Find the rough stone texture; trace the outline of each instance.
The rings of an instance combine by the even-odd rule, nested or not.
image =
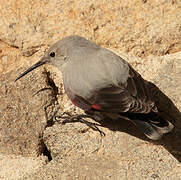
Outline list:
[[[0,173],[0,179],[7,180],[16,180],[33,173],[37,171],[40,167],[45,165],[47,161],[46,157],[45,156],[41,156],[37,158],[29,157],[30,158],[20,156],[10,155],[6,155],[0,154],[0,166],[1,164]]]
[[[105,47],[113,47],[126,52],[131,52],[140,57],[145,57],[151,54],[154,55],[163,55],[180,51],[181,45],[181,5],[180,0],[151,0],[153,1],[134,0],[120,1],[114,0],[110,2],[106,1],[94,1],[90,0],[62,1],[57,0],[51,1],[44,0],[40,1],[8,0],[10,1],[2,0],[0,2],[0,29],[1,27],[0,38],[1,46],[8,45],[6,48],[0,51],[3,60],[0,72],[6,72],[10,69],[12,69],[12,64],[18,65],[23,63],[16,58],[16,51],[12,57],[11,49],[20,50],[21,55],[26,56],[30,56],[38,51],[43,51],[46,47],[62,37],[72,34],[79,34],[95,41]]]
[[[97,1],[83,0],[70,1],[58,0],[50,1],[44,0],[40,1],[0,0],[0,100],[0,151],[1,155],[0,160],[0,179],[128,179],[180,179],[181,175],[181,130],[181,102],[181,55],[180,51],[181,47],[181,2],[177,0],[156,0],[148,1],[144,0],[110,1]],[[65,111],[73,113],[83,113],[67,99],[62,86],[61,74],[53,67],[40,68],[15,83],[14,80],[18,74],[37,61],[49,46],[61,38],[72,34],[81,35],[96,42],[102,46],[113,50],[131,63],[142,75],[145,79],[150,80],[158,86],[161,91],[153,85],[152,89],[160,109],[165,112],[164,116],[170,116],[171,120],[176,126],[174,132],[164,136],[160,141],[154,142],[148,141],[130,122],[112,122],[108,121],[100,128],[107,136],[101,137],[98,131],[94,131],[84,124],[80,123],[71,123],[63,125],[52,118],[55,113],[60,114]],[[45,165],[47,159],[35,158],[43,153],[53,160]],[[41,73],[50,71],[51,76]],[[17,156],[13,155],[30,156],[34,158]],[[130,54],[120,53],[122,51]],[[168,97],[174,102],[171,102]]]
[[[78,157],[73,157],[64,159],[60,162],[51,162],[43,168],[35,175],[26,177],[29,179],[39,179],[43,180],[50,179],[63,179],[74,180],[72,179],[81,180],[86,179],[90,180],[113,179],[117,180],[122,179],[134,179],[139,180],[144,179],[148,180],[161,179],[174,179],[179,180],[181,174],[180,167],[181,167],[178,163],[175,167],[172,163],[176,163],[171,157],[163,158],[158,157],[161,156],[170,156],[166,151],[162,152],[162,149],[158,150],[158,149],[152,146],[148,147],[148,144],[142,145],[133,152],[139,154],[135,156],[129,155],[123,157],[101,156],[97,154],[91,154],[86,156]]]
[[[45,112],[44,108],[51,102],[51,90],[49,89],[41,92],[40,90],[47,87],[46,82],[46,76],[41,73],[39,75],[37,72],[36,76],[30,75],[29,78],[25,78],[18,82],[14,82],[16,75],[24,70],[25,70],[23,67],[18,70],[12,71],[0,77],[0,97],[1,101],[0,106],[0,118],[1,116],[0,125],[0,152],[7,154],[19,154],[27,156],[35,156],[40,155],[43,151],[44,145],[42,142],[42,137],[44,129],[47,124],[47,120],[45,116]]]

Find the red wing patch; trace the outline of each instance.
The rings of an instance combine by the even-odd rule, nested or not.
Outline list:
[[[101,107],[99,105],[95,104],[94,103],[91,107],[94,109],[99,110],[101,110]]]

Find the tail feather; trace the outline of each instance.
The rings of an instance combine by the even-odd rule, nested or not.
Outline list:
[[[147,122],[138,120],[134,120],[134,122],[140,129],[148,138],[153,140],[157,140],[161,138],[163,134],[159,133],[157,130],[157,129]]]
[[[140,129],[148,138],[153,140],[157,140],[161,138],[163,134],[168,133],[174,128],[173,124],[168,121],[164,120],[160,121],[162,122],[157,123],[150,121],[144,121],[138,120],[134,120],[134,122]]]
[[[156,140],[160,139],[164,133],[165,134],[171,132],[173,130],[174,126],[172,123],[167,120],[163,119],[158,113],[150,112],[152,113],[144,114],[134,114],[134,115],[130,113],[126,113],[125,115],[143,132],[149,139]]]
[[[157,131],[161,133],[161,134],[165,134],[171,132],[174,127],[172,123],[166,120],[162,120],[159,124],[152,123],[150,122],[153,127],[157,129]]]

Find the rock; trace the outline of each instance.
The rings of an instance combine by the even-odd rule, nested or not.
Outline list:
[[[150,146],[146,143],[139,146],[135,148],[131,151],[125,156],[119,156],[115,154],[112,156],[101,155],[97,152],[84,156],[75,156],[67,157],[63,159],[59,162],[55,162],[53,161],[41,168],[37,173],[33,175],[27,176],[27,179],[32,179],[30,180],[37,179],[58,179],[81,180],[86,179],[90,180],[103,179],[107,180],[110,179],[138,179],[143,178],[147,180],[156,177],[159,179],[169,178],[167,179],[179,179],[180,173],[181,173],[180,166],[173,157],[170,156],[168,152],[159,147],[154,146]],[[172,167],[176,171],[175,175],[172,171]]]
[[[48,160],[44,157],[46,156],[40,156],[36,158],[30,157],[25,157],[12,155],[8,155],[0,154],[0,162],[1,166],[0,171],[0,179],[7,180],[20,179],[28,175],[30,175],[37,171],[40,167],[45,165],[47,161]]]
[[[0,179],[11,179],[16,178],[29,179],[139,179],[179,179],[181,172],[180,168],[181,156],[181,117],[180,113],[181,107],[181,84],[180,80],[181,70],[181,51],[181,17],[179,1],[155,1],[137,0],[103,2],[99,1],[38,1],[10,0],[8,1],[0,1],[0,25],[1,29],[0,34],[0,97],[1,101],[0,108],[0,150],[2,154],[0,158],[1,172]],[[72,34],[78,34],[96,42],[102,46],[113,50],[131,63],[142,75],[146,79],[157,85],[150,87],[155,96],[156,102],[160,109],[176,126],[173,132],[164,136],[160,141],[151,142],[138,132],[136,127],[129,122],[106,122],[103,127],[97,126],[107,135],[101,138],[100,133],[79,122],[64,124],[53,118],[55,114],[60,115],[67,111],[73,114],[82,113],[82,111],[71,104],[64,92],[61,75],[54,68],[47,66],[38,69],[15,83],[14,79],[29,66],[38,61],[48,47],[61,38]],[[39,158],[43,153],[44,159]],[[46,163],[47,157],[50,162]],[[92,122],[90,119],[85,119]]]
[[[0,108],[0,115],[1,119],[0,124],[0,153],[9,154],[21,155],[28,156],[37,156],[43,154],[44,145],[42,140],[43,132],[47,124],[47,121],[44,108],[51,102],[51,90],[47,89],[43,91],[39,91],[42,89],[48,87],[46,83],[45,77],[46,76],[42,74],[30,75],[29,78],[24,77],[21,81],[14,82],[16,76],[21,72],[25,70],[24,68],[20,68],[3,75],[1,75],[0,80],[0,97],[1,101]]]
[[[163,55],[173,53],[180,51],[181,39],[181,27],[180,18],[181,20],[180,6],[178,1],[158,1],[154,0],[145,2],[141,1],[131,0],[121,2],[117,1],[113,1],[110,3],[103,3],[99,1],[83,1],[79,0],[75,1],[39,1],[35,2],[31,0],[29,1],[20,0],[17,2],[11,0],[7,2],[0,2],[1,8],[0,17],[0,24],[1,28],[0,37],[1,43],[3,42],[10,47],[20,51],[20,54],[26,56],[30,56],[39,51],[43,51],[49,45],[63,37],[73,34],[78,34],[95,41],[105,47],[120,49],[118,51],[130,52],[140,57],[146,57],[150,55]],[[12,57],[9,61],[20,64],[19,59],[15,61]]]

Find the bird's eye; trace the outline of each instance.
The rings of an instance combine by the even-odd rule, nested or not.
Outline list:
[[[55,57],[55,52],[51,52],[49,55],[52,57]]]

